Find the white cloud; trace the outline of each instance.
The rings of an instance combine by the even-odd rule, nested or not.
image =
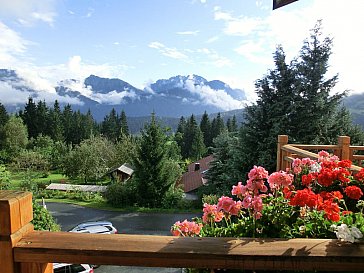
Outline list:
[[[216,67],[220,68],[233,65],[233,62],[229,59],[225,57],[221,56],[214,50],[213,50],[206,48],[201,48],[203,49],[198,49],[196,52],[200,54],[202,53],[203,54],[207,56],[210,61],[208,62],[210,65],[214,65]]]
[[[254,84],[255,79],[253,80],[249,80],[241,78],[243,77],[226,76],[222,75],[217,77],[220,80],[228,84],[231,88],[244,90],[244,93],[246,97],[246,101],[242,103],[251,103],[256,101],[258,97],[257,96],[255,91]]]
[[[41,21],[47,23],[51,25],[54,23],[54,20],[57,15],[55,11],[56,7],[56,0],[41,0],[43,1],[35,0],[0,0],[0,4],[1,8],[0,11],[0,15],[5,17],[12,18],[17,18],[18,22],[26,26],[30,26],[37,21]]]
[[[80,102],[77,98],[61,97],[56,94],[55,88],[60,81],[67,79],[75,79],[75,81],[68,81],[66,86],[88,97],[92,98],[92,91],[83,84],[85,78],[92,74],[102,77],[119,78],[125,71],[132,68],[124,65],[111,65],[106,63],[98,65],[83,62],[81,56],[74,56],[69,59],[67,63],[44,66],[35,65],[27,55],[27,46],[32,43],[23,39],[19,34],[12,30],[0,21],[0,68],[15,69],[19,77],[23,79],[21,84],[36,91],[38,99],[43,99],[48,102],[52,102],[56,99],[61,102],[79,104]],[[1,100],[6,103],[26,102],[27,98],[29,97],[30,93],[20,91],[12,88],[11,86],[2,84],[2,91]],[[112,94],[113,98],[118,95]]]
[[[218,40],[219,38],[219,36],[214,36],[210,38],[205,42],[208,43],[212,43]]]
[[[127,90],[120,92],[114,90],[106,94],[96,93],[92,95],[92,99],[99,102],[100,103],[110,104],[112,105],[121,104],[125,103],[125,98],[129,98],[133,99],[133,100],[137,98],[137,95],[132,90],[131,92]]]
[[[19,34],[12,30],[0,21],[0,64],[3,67],[7,67],[15,63],[18,57],[23,55],[26,51],[29,42],[21,38]]]
[[[159,42],[151,42],[149,45],[150,48],[153,48],[158,50],[162,55],[175,59],[188,59],[188,56],[181,52],[175,48],[171,48],[167,47],[163,44]]]
[[[12,86],[5,82],[0,82],[0,100],[2,104],[7,105],[7,104],[11,105],[15,105],[21,103],[25,103],[28,99],[31,94],[31,92],[24,92],[16,89],[12,87]]]
[[[195,36],[201,31],[197,30],[195,31],[187,31],[175,32],[179,35],[190,35]]]
[[[258,63],[266,65],[268,65],[272,64],[272,58],[270,53],[268,57],[267,55],[264,46],[261,41],[257,41],[257,42],[250,40],[245,40],[240,46],[235,49],[234,50],[239,54],[243,56],[253,63]]]
[[[201,100],[202,104],[213,105],[227,111],[229,110],[238,109],[242,107],[242,102],[238,101],[234,99],[228,94],[223,90],[212,90],[209,86],[197,84],[194,79],[193,76],[189,76],[185,83],[184,87],[189,91],[194,94],[199,96]]]
[[[12,86],[8,83],[4,82],[0,82],[0,100],[3,104],[8,105],[12,105],[23,104],[27,101],[30,96],[34,97],[34,93],[27,91],[17,89]],[[56,100],[61,103],[80,104],[82,103],[76,98],[73,98],[66,96],[65,97],[52,94],[45,92],[40,92],[35,94],[37,95],[36,100],[43,100],[48,103],[52,103]]]

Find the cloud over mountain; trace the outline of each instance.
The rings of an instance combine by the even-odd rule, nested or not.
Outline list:
[[[243,102],[245,98],[244,90],[233,89],[226,84],[218,80],[208,81],[199,75],[177,76],[166,79],[160,79],[141,90],[120,79],[114,78],[107,78],[91,75],[82,81],[75,79],[67,79],[59,82],[54,88],[46,81],[42,82],[34,71],[36,82],[27,80],[23,76],[29,80],[29,76],[12,70],[0,69],[0,102],[6,105],[13,105],[24,106],[28,98],[32,97],[36,100],[43,100],[50,104],[57,100],[61,104],[71,104],[82,111],[90,110],[98,112],[100,117],[106,116],[111,108],[122,109],[130,116],[141,116],[148,115],[154,111],[159,115],[174,117],[178,117],[182,115],[200,114],[205,111],[212,112],[226,111],[243,108]]]

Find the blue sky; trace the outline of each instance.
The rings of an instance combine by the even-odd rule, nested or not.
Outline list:
[[[273,65],[272,55],[277,44],[281,44],[286,52],[289,61],[296,56],[303,42],[318,19],[323,19],[323,33],[334,38],[333,54],[330,63],[330,74],[339,73],[338,91],[349,89],[353,92],[363,92],[361,77],[363,71],[364,57],[362,28],[364,24],[364,0],[343,1],[337,0],[301,0],[277,10],[272,11],[272,0],[104,0],[100,1],[74,0],[0,0],[0,68],[15,69],[31,86],[48,94],[54,93],[54,87],[59,81],[72,78],[80,81],[79,86],[72,86],[83,90],[82,80],[91,74],[106,77],[119,78],[137,87],[142,88],[159,79],[164,79],[177,75],[197,74],[209,80],[219,79],[233,87],[242,89],[247,93],[249,101],[254,101],[254,81],[262,77]]]

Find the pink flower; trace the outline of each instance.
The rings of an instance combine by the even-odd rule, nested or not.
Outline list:
[[[187,221],[187,219],[182,222],[178,221],[172,226],[171,231],[172,235],[175,236],[191,236],[199,235],[200,232],[202,227],[202,224],[198,224],[192,221],[193,222]]]
[[[268,182],[272,190],[273,189],[277,189],[281,187],[287,187],[292,184],[293,180],[293,175],[291,174],[289,174],[283,171],[278,171],[280,172],[275,172],[270,175],[268,179]]]
[[[261,212],[263,208],[263,203],[261,197],[257,196],[255,196],[252,200],[252,209],[253,207],[254,211],[258,212]]]
[[[321,157],[325,158],[329,157],[329,153],[326,151],[323,150],[318,153],[319,157]]]
[[[224,196],[223,196],[219,198],[219,201],[217,206],[217,210],[220,211],[222,210],[223,211],[232,215],[237,215],[240,210],[242,205],[240,201],[237,202],[232,199],[232,198]]]
[[[311,165],[313,161],[309,158],[303,158],[301,161],[303,165]]]
[[[244,185],[242,185],[242,182],[238,182],[238,185],[234,186],[233,185],[232,192],[231,190],[232,195],[236,195],[237,196],[241,199],[243,199],[243,196],[245,196],[247,191],[247,187]]]
[[[268,178],[268,171],[266,171],[263,167],[259,166],[254,166],[253,169],[251,169],[248,175],[249,180],[260,180]]]
[[[232,209],[228,212],[232,215],[238,215],[242,207],[242,203],[241,201],[237,201],[231,208]]]
[[[203,222],[208,223],[212,221],[216,222],[220,222],[222,219],[224,215],[223,212],[217,210],[217,205],[212,205],[205,203],[204,206],[203,211],[204,213],[202,218]]]
[[[243,199],[242,206],[246,209],[247,209],[251,207],[252,199],[253,198],[249,195],[248,195]]]
[[[247,182],[247,188],[251,191],[256,195],[260,194],[259,193],[259,191],[262,192],[267,192],[268,188],[265,186],[264,181],[265,180],[255,180],[249,179]]]
[[[297,158],[296,157],[292,163],[293,171],[296,174],[298,174],[302,172],[302,163],[301,159]]]

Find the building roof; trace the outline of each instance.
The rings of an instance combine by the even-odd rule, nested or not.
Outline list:
[[[204,177],[204,173],[209,169],[209,165],[212,160],[213,160],[213,156],[209,154],[209,156],[203,158],[199,160],[188,165],[188,171],[182,175],[182,176],[178,184],[182,184],[184,188],[184,192],[190,192],[198,188],[206,183],[206,179]],[[199,164],[198,170],[196,170],[196,166],[198,166]]]
[[[71,191],[76,191],[95,192],[105,192],[107,188],[107,186],[91,185],[82,185],[66,184],[56,183],[52,183],[46,187],[46,189],[51,190]]]
[[[113,169],[108,172],[108,173],[112,173],[116,171],[119,171],[126,174],[130,176],[132,175],[134,171],[131,166],[132,165],[130,165],[126,163],[125,163],[119,167]]]

